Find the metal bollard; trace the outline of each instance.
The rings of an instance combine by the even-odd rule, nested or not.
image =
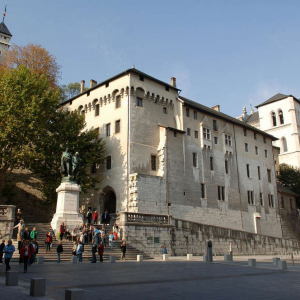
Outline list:
[[[33,278],[31,279],[30,288],[30,296],[37,297],[45,297],[46,293],[46,279],[42,278]]]

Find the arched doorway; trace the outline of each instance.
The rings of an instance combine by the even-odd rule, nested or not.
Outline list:
[[[102,191],[100,198],[100,212],[102,213],[108,210],[109,214],[113,214],[116,213],[116,195],[114,190],[110,186],[106,186]]]

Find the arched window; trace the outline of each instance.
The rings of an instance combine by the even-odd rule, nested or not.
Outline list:
[[[284,119],[282,110],[279,110],[278,112],[280,124],[284,124]]]
[[[276,117],[276,116],[275,112],[272,112],[271,114],[272,124],[273,126],[277,126]]]
[[[281,139],[283,152],[287,152],[288,151],[286,138],[284,137]]]

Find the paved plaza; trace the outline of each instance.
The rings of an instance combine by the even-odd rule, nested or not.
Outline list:
[[[59,264],[49,263],[30,267],[27,274],[22,273],[23,267],[12,263],[12,271],[19,271],[19,285],[15,287],[8,287],[4,286],[5,279],[4,266],[1,266],[0,281],[0,290],[1,300],[12,299],[52,299],[59,300],[64,299],[65,289],[72,288],[85,289],[85,299],[128,299],[132,300],[143,299],[249,299],[299,299],[300,291],[300,264],[296,262],[294,267],[290,262],[287,271],[279,271],[271,262],[271,257],[260,257],[255,268],[247,267],[247,257],[236,257],[234,262],[224,262],[220,256],[215,263],[203,263],[202,258],[196,257],[191,262],[182,257],[175,257],[165,262],[158,259],[141,263],[133,262],[99,263],[95,264],[85,263],[79,264],[63,263]],[[46,298],[34,298],[29,296],[30,278],[45,277],[47,281]]]

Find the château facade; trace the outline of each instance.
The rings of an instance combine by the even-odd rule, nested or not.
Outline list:
[[[4,21],[0,23],[0,62],[3,58],[3,57],[7,51],[8,51],[10,46],[11,46],[10,41],[12,37],[12,35],[8,29]]]
[[[220,112],[218,107],[210,108],[179,95],[180,90],[176,86],[176,79],[171,77],[171,84],[163,82],[136,69],[131,68],[99,84],[91,80],[89,89],[62,103],[63,107],[84,115],[88,127],[99,131],[99,135],[106,141],[107,155],[106,165],[95,166],[90,170],[103,178],[98,191],[81,195],[80,204],[84,212],[90,207],[102,213],[106,208],[111,213],[123,211],[167,215],[183,220],[278,237],[282,237],[279,213],[272,142],[277,140],[274,136],[248,124]]]

